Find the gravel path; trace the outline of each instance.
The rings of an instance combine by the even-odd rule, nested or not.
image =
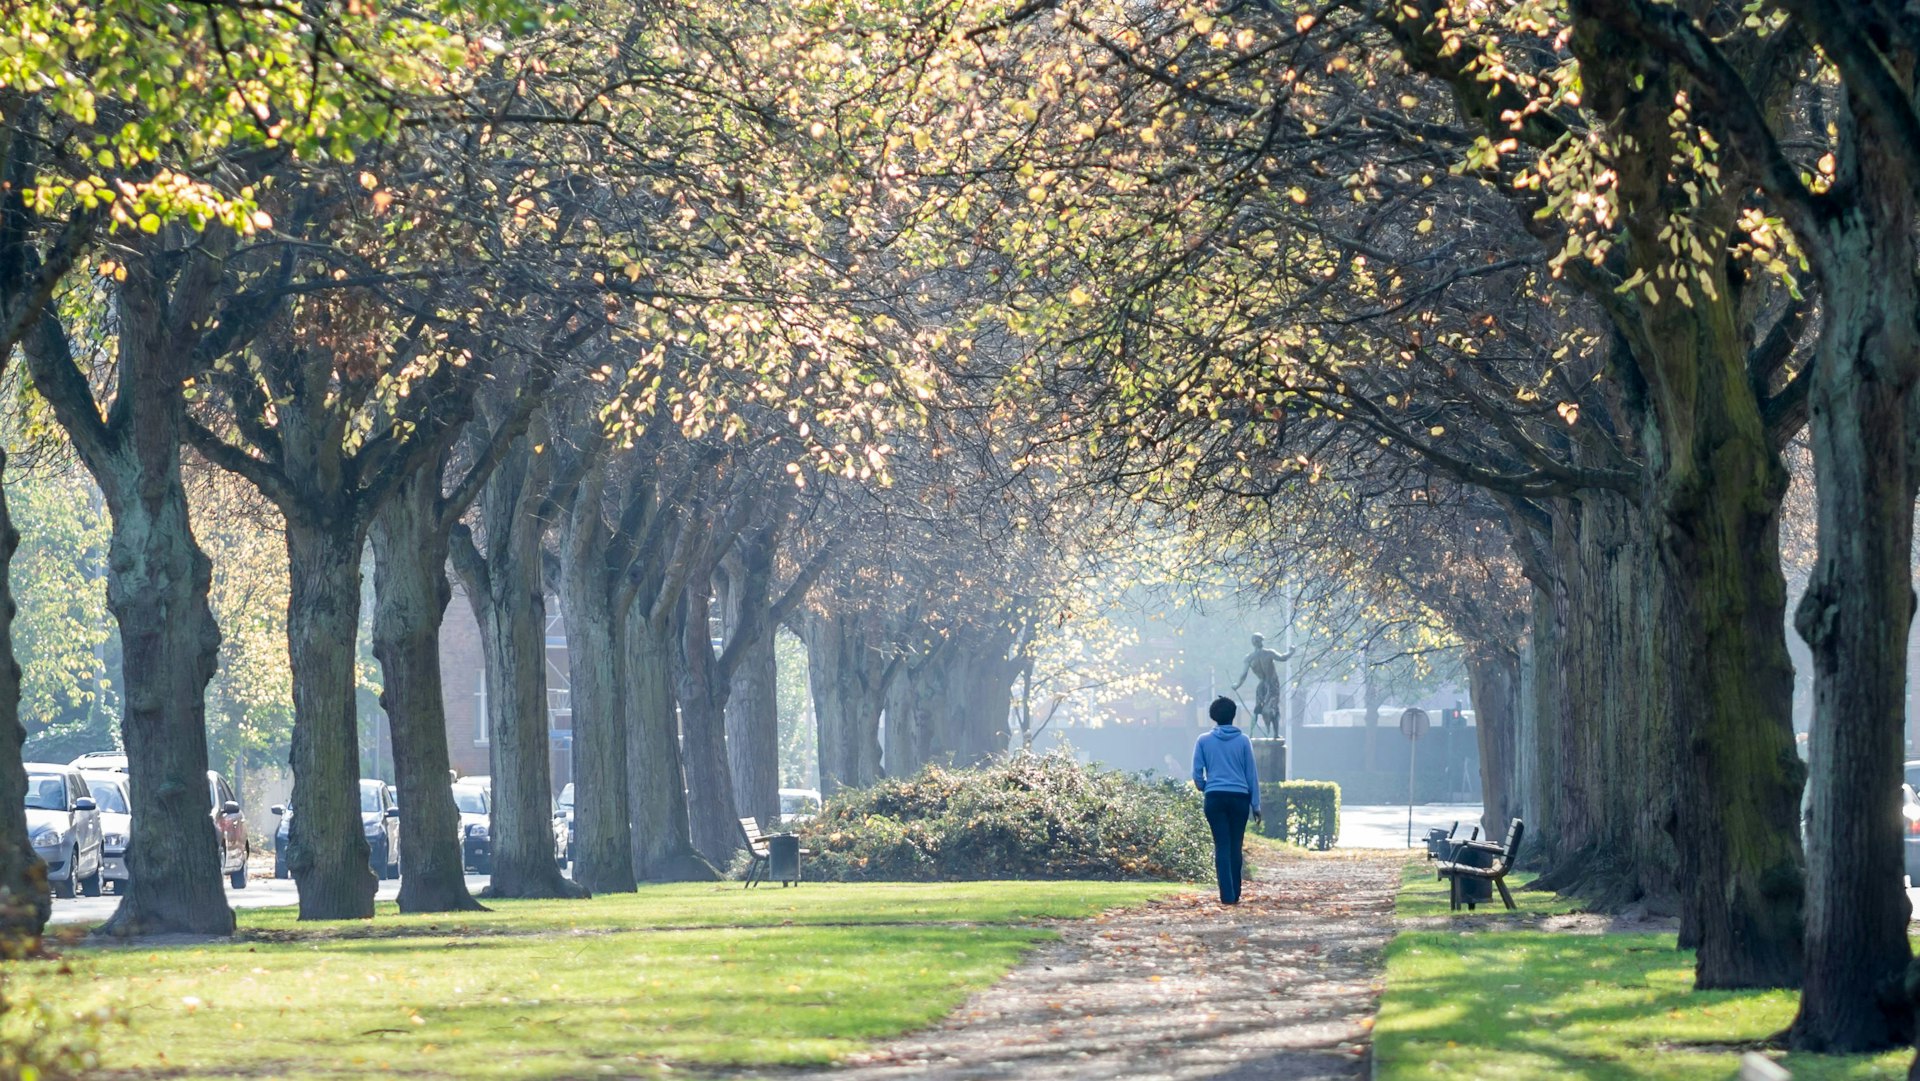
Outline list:
[[[1360,1078],[1366,1075],[1370,1028],[1377,1006],[1381,950],[1392,933],[1392,900],[1402,860],[1398,854],[1383,858],[1293,860],[1266,869],[1245,889],[1242,905],[1232,909],[1193,893],[1102,918],[1062,924],[1062,940],[1040,949],[998,985],[976,995],[944,1023],[837,1066],[831,1076],[869,1081],[1017,1078],[1035,1081],[1141,1081]]]

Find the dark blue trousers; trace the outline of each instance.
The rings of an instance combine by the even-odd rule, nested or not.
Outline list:
[[[1241,891],[1244,837],[1251,809],[1251,796],[1247,793],[1224,791],[1205,792],[1203,799],[1204,812],[1212,833],[1220,898],[1223,903],[1238,903]]]

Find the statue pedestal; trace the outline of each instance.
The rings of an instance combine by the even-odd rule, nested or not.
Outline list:
[[[1284,738],[1250,738],[1255,766],[1262,785],[1287,781],[1286,766],[1286,742]]]

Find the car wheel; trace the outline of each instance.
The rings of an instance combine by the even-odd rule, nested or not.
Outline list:
[[[370,854],[370,860],[371,868],[376,875],[376,879],[384,881],[388,878],[387,869],[387,863],[383,845],[378,848],[373,849]]]
[[[86,897],[100,897],[102,892],[102,871],[97,868],[93,874],[81,880],[80,887]]]
[[[62,899],[70,899],[75,897],[75,882],[74,875],[77,869],[79,854],[77,847],[71,855],[66,877],[53,883],[55,896]]]
[[[247,888],[247,868],[244,860],[239,868],[230,873],[229,881],[231,888],[238,890]]]

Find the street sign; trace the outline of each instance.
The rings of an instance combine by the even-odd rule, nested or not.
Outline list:
[[[1430,726],[1429,714],[1417,707],[1410,707],[1402,713],[1399,724],[1402,732],[1410,740],[1409,755],[1408,813],[1407,846],[1412,847],[1415,782],[1415,753],[1418,739],[1427,732]]]
[[[1427,732],[1430,727],[1430,720],[1428,715],[1424,710],[1414,707],[1404,711],[1400,718],[1399,725],[1402,732],[1411,740],[1417,740]]]

